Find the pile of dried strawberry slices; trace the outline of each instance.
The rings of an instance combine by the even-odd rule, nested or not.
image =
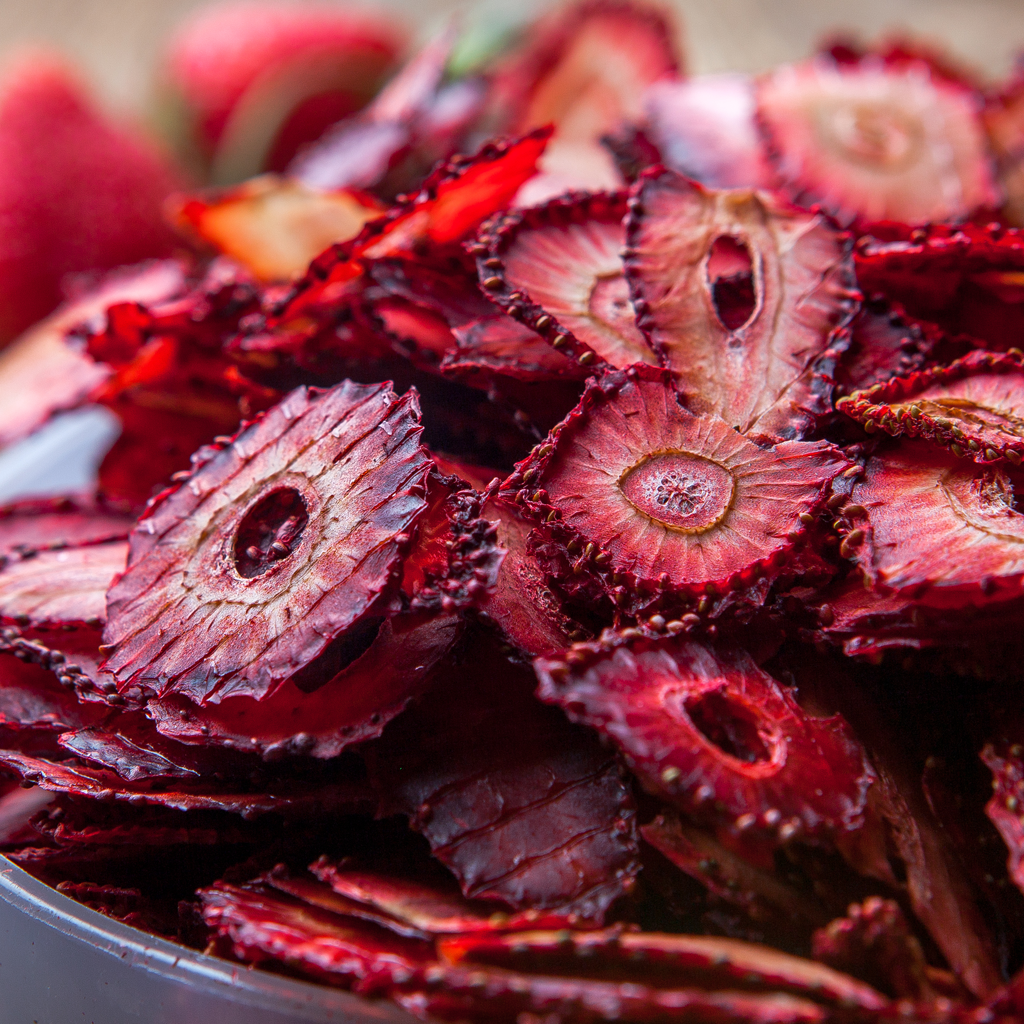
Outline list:
[[[993,1022],[1024,1020],[1024,510],[1024,74],[994,86],[912,40],[867,47],[845,41],[765,75],[685,76],[665,14],[615,0],[592,0],[500,38],[442,33],[404,63],[388,26],[300,31],[318,8],[205,15],[177,38],[171,60],[193,120],[192,161],[167,172],[161,240],[145,260],[76,280],[68,302],[0,353],[0,443],[13,445],[65,410],[102,406],[121,424],[91,492],[20,500],[0,508],[0,848],[13,862],[89,907],[216,956],[394,1001],[424,1019],[506,1022]],[[316,100],[332,53],[350,71],[344,110]],[[285,67],[270,83],[249,73],[280,43]]]

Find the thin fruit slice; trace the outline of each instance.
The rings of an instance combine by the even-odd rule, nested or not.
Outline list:
[[[71,692],[60,683],[54,673],[39,665],[22,661],[13,654],[0,653],[0,726],[6,729],[44,730],[57,732],[90,726],[106,714],[107,710],[79,703]]]
[[[637,362],[657,363],[657,359],[637,327],[620,253],[626,236],[622,223],[627,204],[623,193],[599,194],[558,198],[539,207],[508,214],[483,228],[478,240],[488,248],[476,258],[481,282],[491,298],[517,320],[523,321],[551,342],[558,351],[573,355],[585,367],[599,359],[618,369]]]
[[[986,813],[998,830],[1008,849],[1007,868],[1010,877],[1018,888],[1024,891],[1024,753],[1019,745],[997,745],[989,743],[980,755],[992,774],[993,795],[985,807]]]
[[[225,192],[177,197],[169,213],[179,229],[238,261],[262,281],[287,281],[304,273],[312,259],[332,244],[346,241],[354,237],[366,223],[384,212],[383,206],[370,195],[352,189],[325,193],[311,190],[297,181],[265,174]]]
[[[989,143],[996,157],[1000,181],[1004,194],[1002,212],[1009,223],[1017,227],[1024,227],[1024,75],[1018,70],[1009,84],[988,99],[984,113],[984,121]]]
[[[324,393],[299,388],[223,447],[213,447],[187,480],[152,504],[132,536],[128,569],[108,594],[107,667],[122,689],[132,683],[155,697],[175,692],[199,704],[237,694],[262,699],[376,611],[400,562],[413,523],[426,506],[423,496],[430,457],[419,444],[418,403],[414,391],[397,399],[389,384],[362,386],[347,381]]]
[[[836,407],[862,424],[870,431],[880,428],[893,436],[925,437],[958,455],[971,457],[979,463],[1006,459],[1016,466],[1024,460],[1024,357],[1017,354],[975,351],[950,364],[918,372],[909,377],[896,377],[840,400]]]
[[[290,680],[261,702],[244,695],[231,696],[215,704],[198,706],[184,696],[172,694],[148,701],[147,709],[161,734],[188,744],[210,744],[258,754],[269,761],[298,756],[326,759],[336,757],[349,746],[379,736],[384,727],[427,685],[431,672],[456,641],[462,628],[458,615],[442,615],[425,622],[414,616],[399,616],[371,624],[370,646],[364,651],[356,649],[351,664],[340,668],[334,676],[320,683]]]
[[[716,416],[692,416],[658,371],[632,371],[614,374],[588,387],[580,404],[503,486],[504,498],[530,507],[567,533],[575,569],[629,576],[636,588],[675,593],[722,592],[751,586],[760,576],[777,576],[806,527],[802,516],[813,514],[829,495],[830,481],[848,465],[839,451],[826,443],[784,442],[774,447],[759,447]]]
[[[850,321],[859,301],[849,241],[823,214],[789,208],[769,194],[744,191],[710,191],[672,171],[651,168],[633,186],[624,263],[640,328],[666,365],[672,369],[694,412],[716,414],[744,433],[754,432],[777,438],[799,436],[827,406],[828,388],[816,377],[815,362],[829,347],[835,331]]]
[[[0,558],[14,554],[23,556],[29,552],[126,539],[135,519],[103,506],[89,495],[69,495],[51,498],[25,499],[0,507]]]
[[[1019,596],[1024,570],[1024,516],[1015,508],[1013,482],[999,466],[973,465],[924,444],[903,441],[895,450],[887,450],[868,460],[865,477],[855,483],[851,495],[852,508],[865,510],[866,519],[847,513],[851,526],[844,540],[844,552],[854,559],[874,589],[913,598],[918,604],[938,608],[962,608],[967,605],[987,605]]]
[[[844,223],[886,221],[917,223],[966,219],[976,209],[997,204],[998,193],[989,162],[981,119],[981,97],[969,87],[934,73],[925,61],[886,63],[871,55],[860,61],[837,62],[823,54],[800,64],[783,66],[761,80],[758,90],[758,115],[779,175],[795,201],[805,205],[820,203]]]
[[[83,624],[98,624],[106,619],[106,594],[117,575],[124,570],[128,549],[127,541],[113,541],[34,553],[29,557],[9,562],[0,571],[0,621],[37,626]]]
[[[438,944],[443,959],[465,966],[476,964],[573,977],[592,977],[664,987],[687,984],[713,991],[723,989],[786,993],[867,1013],[883,1011],[890,1001],[870,986],[820,964],[762,946],[727,938],[640,932],[613,931],[537,931],[506,934],[467,935],[442,939]]]
[[[497,314],[469,322],[452,330],[455,346],[445,354],[441,364],[441,372],[474,385],[475,380],[487,380],[495,376],[505,376],[528,382],[584,380],[588,371],[552,347],[533,329],[505,315]]]
[[[859,904],[852,904],[846,917],[834,920],[814,934],[812,942],[814,959],[868,981],[878,989],[895,997],[924,1002],[935,998],[936,993],[928,977],[928,966],[920,943],[910,930],[899,904],[890,899],[872,897]]]
[[[682,80],[665,79],[650,85],[643,98],[644,109],[643,130],[657,148],[668,167],[710,188],[721,189],[766,189],[775,186],[775,176],[755,122],[755,88],[750,76],[737,73],[700,75]]]
[[[497,641],[478,636],[459,663],[441,674],[419,705],[392,722],[378,743],[366,750],[371,777],[381,797],[380,815],[404,813],[430,843],[434,855],[456,875],[466,896],[500,901],[514,908],[557,909],[599,921],[610,904],[632,887],[637,866],[634,808],[615,761],[592,737],[570,725],[561,714],[538,704],[532,695],[532,675],[499,652]]]
[[[393,931],[423,937],[435,935],[514,931],[540,927],[560,928],[573,923],[569,917],[532,910],[509,914],[501,904],[464,898],[454,884],[449,888],[436,884],[430,885],[413,879],[346,867],[322,857],[309,868],[318,879],[347,901],[346,915],[376,921]]]

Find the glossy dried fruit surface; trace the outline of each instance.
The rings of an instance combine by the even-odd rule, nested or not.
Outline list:
[[[922,442],[906,442],[867,461],[866,476],[852,487],[851,502],[865,510],[866,520],[856,518],[844,544],[874,589],[913,598],[919,604],[937,608],[989,605],[1018,595],[1024,566],[1024,517],[1015,507],[1013,482],[1002,467],[978,465],[932,449]]]
[[[559,351],[572,354],[586,367],[599,360],[619,369],[640,361],[656,365],[657,358],[638,329],[620,254],[626,237],[622,222],[626,212],[626,196],[621,193],[559,198],[539,207],[507,215],[482,229],[480,240],[489,248],[476,259],[481,283],[491,297],[511,315],[543,334]]]
[[[735,835],[751,834],[766,842],[786,843],[799,836],[826,840],[862,829],[868,789],[875,778],[865,753],[841,717],[815,718],[802,711],[791,693],[738,649],[714,649],[691,640],[667,639],[576,646],[570,660],[537,659],[541,698],[564,708],[571,718],[595,728],[614,742],[645,786],[688,812],[705,816],[732,829]]]
[[[429,457],[419,444],[418,408],[414,392],[397,399],[388,385],[361,386],[347,382],[320,394],[300,388],[196,467],[191,477],[152,506],[132,537],[128,569],[108,595],[107,667],[122,687],[133,684],[158,697],[176,693],[200,703],[239,694],[262,699],[324,651],[330,641],[369,615],[385,596],[412,524],[425,507],[423,496]]]
[[[581,565],[625,575],[663,590],[695,592],[747,587],[760,576],[777,574],[805,527],[800,515],[813,513],[828,496],[831,480],[847,467],[842,454],[828,443],[787,441],[772,447],[759,447],[715,415],[694,415],[683,407],[676,392],[657,375],[624,374],[589,387],[581,403],[528,463],[521,464],[504,485],[508,499],[553,507],[560,522],[584,544],[593,546]]]
[[[779,68],[758,83],[758,114],[778,172],[794,199],[806,206],[818,202],[843,221],[895,221],[909,223],[965,219],[979,207],[995,205],[998,198],[980,118],[981,98],[966,86],[933,73],[924,61],[887,65],[876,57],[840,63],[821,55],[803,63]]]
[[[893,436],[925,437],[950,450],[956,455],[972,457],[976,462],[989,462],[1004,458],[1016,467],[1024,458],[1024,359],[1014,354],[976,351],[948,365],[919,372],[909,377],[897,377],[866,390],[855,392],[837,404],[837,408],[872,430],[879,427]]]
[[[626,274],[641,331],[677,379],[689,407],[698,414],[715,414],[742,432],[778,438],[800,436],[827,407],[828,387],[816,379],[815,362],[829,349],[834,331],[850,321],[859,300],[849,241],[824,215],[788,207],[769,193],[708,190],[674,172],[656,168],[644,173],[633,188],[630,213],[626,223]],[[726,285],[741,284],[745,290],[733,298]]]

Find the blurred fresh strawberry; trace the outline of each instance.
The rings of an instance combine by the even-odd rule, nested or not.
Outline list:
[[[57,54],[33,50],[17,54],[0,77],[0,346],[56,307],[62,298],[61,283],[68,273],[102,270],[169,254],[175,243],[173,234],[161,218],[163,198],[179,183],[164,157],[144,138],[107,120],[94,106],[82,82]]]
[[[183,160],[213,184],[232,184],[262,172],[283,170],[303,143],[315,140],[330,125],[361,108],[378,91],[404,48],[404,34],[390,21],[335,6],[299,6],[244,2],[202,11],[185,23],[170,43],[162,72],[160,104],[162,124]]]

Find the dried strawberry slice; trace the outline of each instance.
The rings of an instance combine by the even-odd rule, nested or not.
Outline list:
[[[996,205],[999,198],[986,150],[979,95],[967,85],[935,74],[925,61],[882,62],[871,54],[860,61],[838,62],[822,55],[796,65],[783,66],[761,80],[758,90],[758,116],[778,173],[794,200],[804,205],[820,203],[846,224],[854,220],[918,223],[964,219],[980,207]]]
[[[870,431],[879,428],[894,436],[925,437],[952,451],[955,455],[972,457],[976,462],[989,462],[1005,458],[1016,466],[1024,459],[1024,357],[1017,354],[976,351],[948,365],[917,372],[911,376],[893,378],[840,400],[836,407],[862,424]]]
[[[910,930],[899,904],[889,899],[872,897],[859,904],[851,905],[847,917],[836,919],[813,935],[813,958],[835,968],[866,980],[880,990],[898,998],[927,1001],[935,998],[936,993],[928,977],[928,966],[920,943]]]
[[[600,643],[575,645],[568,659],[537,659],[541,699],[562,706],[573,720],[589,725],[613,741],[645,785],[684,810],[730,826],[736,835],[762,835],[765,841],[784,843],[798,837],[818,840],[842,837],[863,828],[867,791],[875,777],[864,752],[841,717],[815,718],[803,712],[790,693],[740,649],[713,650],[697,642],[682,639],[634,640],[614,636]]]
[[[533,698],[531,673],[509,662],[492,639],[477,636],[461,662],[442,672],[424,701],[391,723],[380,740],[366,751],[372,779],[381,796],[381,814],[405,814],[426,837],[436,857],[456,875],[467,897],[498,900],[514,908],[560,909],[598,920],[615,899],[630,889],[637,869],[634,809],[615,762],[591,736],[567,723],[561,714],[538,704]]]
[[[666,166],[713,189],[772,188],[776,179],[755,122],[755,91],[753,79],[745,74],[727,73],[697,76],[681,80],[665,79],[654,83],[645,93],[643,129],[657,148]]]
[[[990,744],[982,750],[981,757],[993,775],[993,795],[985,807],[986,813],[998,830],[1009,851],[1007,866],[1010,877],[1019,889],[1024,892],[1024,753],[1019,745]]]
[[[584,367],[600,360],[619,369],[637,362],[657,363],[657,358],[638,329],[620,254],[626,237],[622,222],[627,210],[624,193],[568,196],[552,200],[542,206],[509,214],[483,228],[479,240],[488,250],[477,257],[478,273],[487,293],[511,316],[528,324],[562,353],[571,354]]]
[[[54,673],[40,665],[22,660],[12,653],[0,653],[0,726],[10,729],[47,730],[58,732],[89,727],[107,713],[106,709],[100,709],[95,704],[83,705],[58,680]]]
[[[112,541],[30,553],[29,557],[9,561],[0,571],[0,622],[12,622],[36,626],[84,624],[97,625],[106,619],[106,594],[116,575],[124,570],[128,549],[127,541]]]
[[[343,900],[341,914],[374,921],[395,932],[426,938],[435,935],[514,931],[540,927],[553,928],[565,927],[573,923],[571,917],[532,910],[509,914],[501,904],[465,899],[456,886],[430,885],[398,875],[390,875],[346,867],[322,857],[309,868],[313,874]],[[296,895],[301,895],[295,883],[303,880],[282,881],[274,876],[270,883]],[[316,902],[315,898],[301,896],[311,902]]]
[[[362,386],[347,381],[322,394],[300,388],[200,464],[186,481],[152,505],[132,536],[128,568],[108,595],[109,617],[103,640],[110,647],[105,666],[124,689],[130,682],[159,697],[175,692],[200,704],[237,694],[262,699],[374,613],[386,594],[415,520],[426,506],[423,496],[430,459],[419,443],[418,404],[414,391],[397,399],[389,384]]]
[[[987,605],[1018,596],[1024,569],[1024,517],[1015,509],[1013,483],[1000,466],[974,465],[920,443],[904,442],[895,449],[880,453],[868,461],[864,478],[855,483],[844,515],[849,525],[841,552],[855,560],[873,588],[911,598],[919,604],[936,608],[962,608],[967,605]]]
[[[83,494],[51,498],[25,499],[0,507],[0,558],[14,554],[23,556],[29,552],[126,539],[134,522],[133,518],[106,507],[89,495]]]
[[[443,959],[462,965],[478,964],[555,975],[591,977],[665,987],[687,984],[706,989],[749,990],[787,993],[862,1012],[876,1013],[885,1009],[889,1001],[867,984],[817,963],[751,943],[719,937],[605,930],[601,931],[539,931],[504,934],[467,935],[439,940],[438,946]]]
[[[385,725],[407,706],[408,702],[425,688],[433,670],[459,637],[462,623],[458,615],[442,615],[425,622],[415,616],[401,616],[372,624],[376,630],[367,649],[331,678],[309,692],[310,682],[303,689],[295,679],[289,680],[267,698],[259,701],[244,695],[229,696],[218,703],[198,707],[184,696],[173,694],[148,701],[147,709],[161,734],[188,744],[211,744],[259,754],[269,761],[297,755],[326,759],[334,757],[349,746],[379,736]]]
[[[710,593],[747,588],[760,577],[778,575],[805,528],[801,514],[811,515],[828,496],[830,481],[848,465],[838,450],[826,443],[786,442],[762,449],[717,417],[691,415],[659,372],[630,370],[589,386],[580,404],[503,486],[504,498],[531,506],[572,533],[567,549],[574,554],[574,570],[590,569],[632,578],[637,588],[661,592]]]
[[[368,221],[381,215],[385,210],[378,200],[365,193],[349,189],[330,192],[314,191],[296,180],[265,174],[231,189],[194,196],[176,197],[169,212],[178,229],[238,261],[262,281],[287,281],[304,273],[312,259],[330,246],[353,238]]]
[[[851,320],[859,300],[848,238],[821,214],[793,209],[766,193],[708,190],[674,172],[656,168],[644,173],[634,186],[627,226],[627,246],[623,258],[639,325],[654,350],[674,372],[693,412],[716,414],[744,433],[757,432],[776,439],[799,436],[827,406],[828,388],[816,378],[815,361],[828,350],[835,331]],[[749,275],[745,300],[723,294],[722,285]]]
[[[1000,181],[1004,193],[1003,214],[1011,225],[1024,227],[1024,75],[1018,70],[1009,83],[998,94],[989,97],[983,117],[989,143],[996,157]]]
[[[670,812],[660,815],[641,829],[642,838],[677,867],[705,887],[720,900],[738,908],[752,920],[764,926],[774,937],[795,934],[805,936],[810,929],[825,924],[828,916],[820,900],[779,875],[748,862],[709,833]]]

